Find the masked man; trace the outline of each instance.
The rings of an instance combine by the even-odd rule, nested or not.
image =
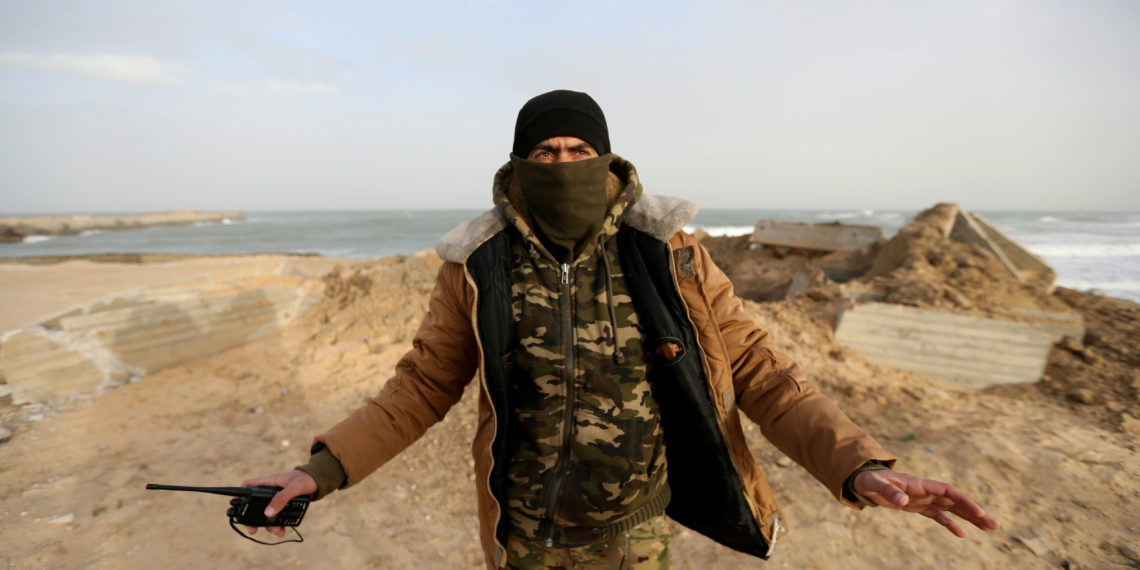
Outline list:
[[[683,227],[695,216],[696,206],[680,199],[644,194],[634,165],[611,152],[606,120],[595,100],[583,93],[561,90],[533,97],[518,113],[512,155],[494,177],[494,208],[443,236],[436,249],[443,260],[427,314],[394,375],[374,399],[317,439],[309,463],[292,471],[245,482],[283,486],[267,512],[270,516],[295,495],[311,494],[318,498],[355,484],[410,445],[455,404],[472,378],[479,380],[479,419],[473,447],[482,546],[487,567],[668,567],[667,516],[731,548],[765,558],[786,528],[773,494],[748,449],[742,430],[743,415],[761,426],[764,436],[850,506],[878,505],[921,513],[963,537],[950,512],[988,531],[998,524],[953,486],[889,470],[896,460],[802,378],[801,371],[745,313],[727,278]]]

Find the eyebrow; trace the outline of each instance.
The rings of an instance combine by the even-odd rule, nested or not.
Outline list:
[[[551,151],[555,151],[559,150],[559,147],[547,144],[541,144],[534,147],[534,150]],[[567,148],[572,151],[588,149],[594,150],[591,144],[584,142],[583,143]]]

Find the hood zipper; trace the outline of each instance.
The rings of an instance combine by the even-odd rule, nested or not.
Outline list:
[[[554,516],[560,500],[570,466],[570,459],[574,428],[576,396],[576,389],[572,302],[572,288],[570,280],[571,264],[563,262],[561,266],[561,289],[560,301],[562,316],[562,332],[564,344],[566,364],[564,368],[565,402],[564,410],[562,436],[557,463],[554,470],[554,476],[548,489],[545,504],[545,519],[540,522],[539,535],[546,547],[553,547],[556,542],[555,537],[557,529],[554,523]]]

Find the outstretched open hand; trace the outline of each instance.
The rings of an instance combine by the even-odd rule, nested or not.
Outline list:
[[[921,478],[905,473],[883,470],[859,472],[854,481],[854,490],[869,500],[883,507],[917,513],[933,519],[958,537],[964,538],[966,534],[946,513],[951,513],[985,531],[996,530],[999,526],[994,518],[986,514],[979,505],[953,486],[949,484]]]

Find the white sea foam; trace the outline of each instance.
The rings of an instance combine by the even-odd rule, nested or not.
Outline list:
[[[85,237],[97,234],[104,233],[104,230],[84,230],[77,235],[80,237]]]
[[[1047,244],[1029,245],[1028,249],[1037,255],[1048,258],[1086,258],[1109,257],[1123,257],[1140,256],[1140,242],[1111,242],[1107,243],[1067,244]]]
[[[42,235],[29,235],[24,237],[21,243],[27,244],[31,244],[43,242],[50,240],[54,238],[54,236]]]
[[[1131,290],[1140,291],[1140,280],[1106,280],[1084,279],[1071,279],[1061,278],[1056,281],[1058,285],[1070,288],[1088,289],[1119,290]]]
[[[1059,219],[1053,216],[1043,216],[1037,219],[1038,222],[1047,223],[1056,223],[1060,221]]]
[[[1085,291],[1094,290],[1104,294],[1134,301],[1140,303],[1140,280],[1115,280],[1075,279],[1059,278],[1056,285],[1072,289]]]
[[[816,219],[847,219],[856,217],[873,215],[873,211],[869,210],[866,210],[862,212],[827,212],[816,214]]]
[[[684,228],[686,232],[693,233],[697,229],[701,229],[712,237],[727,237],[746,235],[752,234],[754,230],[754,226],[695,226],[689,225]]]

